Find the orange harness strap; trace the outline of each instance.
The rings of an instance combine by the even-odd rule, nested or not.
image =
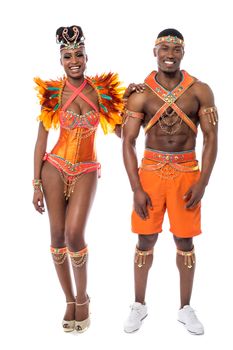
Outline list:
[[[67,87],[71,90],[75,91],[74,92],[66,102],[64,106],[62,108],[63,111],[65,111],[74,99],[78,96],[84,100],[86,102],[97,112],[98,112],[98,109],[91,100],[86,97],[82,92],[82,91],[86,85],[87,84],[87,80],[85,79],[83,83],[78,88],[73,85],[67,80],[66,83]]]
[[[145,84],[161,99],[165,102],[162,106],[151,119],[148,123],[145,128],[145,133],[157,122],[166,110],[170,107],[174,110],[181,119],[192,129],[195,134],[197,134],[197,127],[192,121],[175,103],[175,102],[196,80],[192,77],[185,71],[183,70],[181,71],[183,78],[179,85],[175,87],[172,91],[169,91],[164,88],[155,80],[157,73],[158,72],[154,71],[145,79]]]

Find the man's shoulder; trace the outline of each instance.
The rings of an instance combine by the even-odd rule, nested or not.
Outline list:
[[[212,100],[214,97],[212,90],[208,84],[202,81],[198,80],[196,81],[195,81],[191,88],[195,96],[199,101]]]
[[[138,92],[133,92],[129,97],[127,103],[127,108],[136,112],[143,112],[144,106],[144,105],[146,102],[148,95],[148,91],[146,87],[145,90],[142,92],[136,93]]]
[[[195,92],[200,93],[198,94],[207,93],[211,91],[211,90],[210,86],[206,83],[200,80],[196,80],[193,85],[193,90],[194,88]]]

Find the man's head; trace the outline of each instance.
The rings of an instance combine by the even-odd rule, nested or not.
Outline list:
[[[158,68],[163,71],[168,73],[172,73],[179,69],[181,61],[184,55],[184,39],[182,34],[176,29],[169,28],[164,30],[159,33],[155,42],[154,54],[157,58]]]

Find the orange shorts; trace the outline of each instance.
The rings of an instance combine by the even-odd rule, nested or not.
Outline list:
[[[132,216],[132,232],[139,234],[143,234],[147,235],[161,232],[165,212],[167,209],[170,225],[170,230],[175,236],[183,238],[189,238],[201,234],[201,203],[192,209],[186,209],[183,196],[198,179],[200,174],[198,163],[195,159],[195,152],[192,151],[171,153],[158,152],[150,149],[146,149],[144,155],[141,166],[139,169],[139,175],[142,186],[144,190],[150,197],[152,201],[153,209],[148,208],[149,218],[143,221],[133,209]]]

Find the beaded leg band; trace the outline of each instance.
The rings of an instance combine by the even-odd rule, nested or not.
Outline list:
[[[81,267],[86,263],[88,254],[88,247],[86,246],[85,248],[77,252],[73,252],[69,250],[68,251],[69,254],[71,259],[72,266],[76,268],[80,268]]]
[[[147,251],[139,250],[136,246],[135,254],[135,258],[134,262],[136,263],[139,268],[143,267],[144,264],[145,266],[146,261],[146,257],[153,254],[153,249]]]
[[[184,265],[191,269],[195,263],[195,255],[194,246],[193,249],[190,251],[186,251],[178,250],[177,248],[177,254],[181,256],[184,256]]]
[[[67,257],[67,247],[59,248],[50,247],[50,249],[54,263],[57,265],[59,265],[63,264]]]

